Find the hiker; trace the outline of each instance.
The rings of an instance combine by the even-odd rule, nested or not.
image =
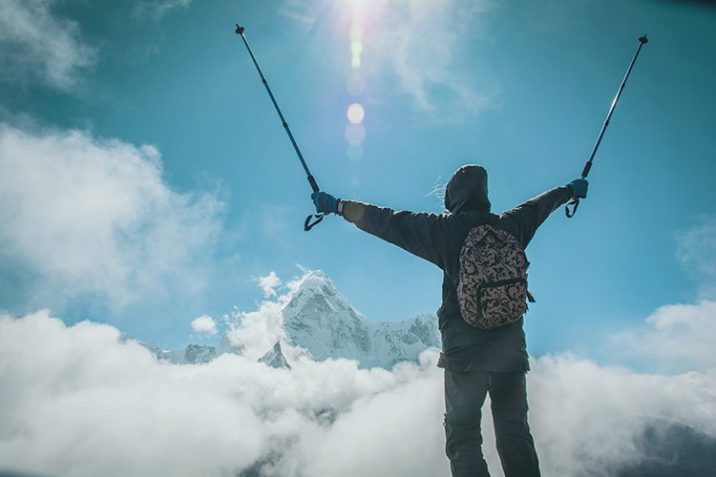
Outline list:
[[[461,314],[458,298],[458,278],[461,272],[461,251],[471,230],[478,225],[487,224],[507,233],[525,249],[537,229],[552,212],[571,198],[586,198],[588,184],[586,179],[577,179],[565,186],[554,188],[499,216],[490,212],[491,205],[488,198],[487,171],[479,165],[464,165],[455,172],[447,186],[444,198],[445,214],[398,211],[366,203],[338,199],[324,192],[313,192],[312,197],[318,213],[336,213],[363,230],[398,246],[437,265],[443,270],[442,304],[437,312],[443,347],[438,364],[444,371],[446,453],[450,461],[452,475],[456,477],[490,477],[482,452],[481,408],[489,391],[498,453],[506,477],[531,477],[540,475],[537,456],[527,420],[526,372],[529,368],[522,313],[511,323],[485,330],[468,323]]]

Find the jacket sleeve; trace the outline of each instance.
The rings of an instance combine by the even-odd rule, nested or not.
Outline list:
[[[517,233],[518,238],[525,248],[533,237],[538,228],[552,212],[571,198],[571,192],[568,186],[562,186],[547,191],[531,199],[517,207],[511,210],[504,212],[501,216],[511,219],[514,223]]]
[[[392,209],[355,201],[343,201],[343,217],[348,221],[353,223],[360,229],[395,245],[444,269],[447,261],[445,229],[446,221],[444,216],[431,213],[415,213],[407,211],[396,211]]]

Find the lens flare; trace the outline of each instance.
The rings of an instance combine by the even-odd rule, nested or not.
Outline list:
[[[350,34],[351,65],[354,70],[347,84],[347,90],[353,97],[361,97],[365,90],[365,82],[358,70],[362,63],[362,54],[364,49],[363,38],[364,34],[360,9],[363,0],[353,0],[353,19]],[[346,111],[348,122],[345,131],[345,135],[348,145],[346,152],[349,159],[355,161],[361,160],[363,153],[363,148],[362,144],[366,136],[366,130],[364,125],[365,111],[362,104],[356,101],[349,105]]]
[[[363,155],[363,148],[361,144],[349,144],[347,148],[347,154],[348,158],[354,161],[357,161],[361,159]]]
[[[364,93],[366,85],[364,80],[358,73],[354,73],[350,78],[347,83],[346,89],[350,95],[354,96],[358,96]]]
[[[360,56],[362,53],[363,49],[363,45],[361,41],[359,40],[353,40],[351,44],[351,50],[354,56]]]
[[[358,124],[362,122],[365,116],[365,112],[363,106],[359,103],[352,103],[347,110],[347,117],[351,124]]]
[[[363,35],[363,31],[361,25],[359,24],[354,24],[351,29],[350,36],[353,41],[361,40]]]
[[[357,16],[360,15],[361,11],[365,5],[365,0],[350,0],[349,2],[350,6],[353,10],[353,14]]]
[[[345,131],[345,136],[349,144],[356,145],[360,145],[364,140],[366,136],[366,132],[365,127],[361,124],[348,124]]]

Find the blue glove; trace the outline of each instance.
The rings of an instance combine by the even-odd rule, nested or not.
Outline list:
[[[575,198],[583,199],[587,197],[588,182],[585,178],[580,178],[574,180],[568,184],[572,194],[572,197]]]
[[[321,191],[310,194],[318,213],[337,213],[339,200],[333,196],[324,192]]]

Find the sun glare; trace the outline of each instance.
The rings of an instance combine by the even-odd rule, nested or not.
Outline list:
[[[348,142],[353,145],[360,145],[364,140],[366,135],[366,131],[363,124],[348,124],[345,131],[345,135]]]
[[[366,129],[363,123],[365,116],[365,110],[362,101],[366,85],[361,70],[363,65],[362,58],[365,48],[362,10],[368,0],[349,0],[348,3],[351,7],[352,20],[349,35],[350,63],[352,71],[346,85],[347,92],[354,98],[347,108],[346,115],[348,122],[345,131],[345,137],[348,144],[347,155],[350,160],[360,160],[363,155],[363,145],[366,135]]]
[[[347,117],[349,121],[353,124],[358,124],[362,122],[365,114],[363,106],[359,103],[352,103],[348,108],[347,113]]]

